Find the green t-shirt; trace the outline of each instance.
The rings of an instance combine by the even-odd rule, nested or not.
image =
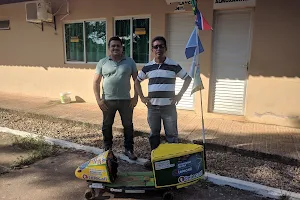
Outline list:
[[[96,74],[102,75],[103,79],[102,88],[102,98],[108,100],[119,100],[130,99],[130,93],[131,87],[130,83],[131,75],[135,73],[137,73],[137,69],[136,64],[134,60],[128,57],[123,57],[123,58],[120,62],[116,62],[111,59],[110,57],[106,57],[106,58],[101,59],[98,63],[96,67]]]

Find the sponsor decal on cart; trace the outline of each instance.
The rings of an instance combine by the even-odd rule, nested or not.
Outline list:
[[[195,174],[194,174],[187,176],[181,176],[178,178],[178,182],[181,182],[179,183],[184,182],[188,182],[193,180],[197,178],[202,176],[203,175],[203,171],[201,169],[201,171]]]

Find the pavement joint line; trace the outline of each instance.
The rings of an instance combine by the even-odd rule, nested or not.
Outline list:
[[[270,187],[255,183],[241,180],[223,176],[217,175],[207,172],[205,172],[205,179],[217,185],[226,186],[226,185],[235,188],[255,193],[262,196],[276,199],[280,199],[281,196],[285,195],[291,198],[289,200],[300,200],[300,193],[297,193]],[[105,150],[98,148],[74,143],[63,140],[53,138],[45,136],[43,136],[46,142],[67,148],[73,148],[79,150],[83,150],[91,153],[98,154],[102,153]],[[7,133],[24,137],[31,137],[36,138],[41,136],[36,134],[35,134],[17,130],[10,129],[5,127],[0,127],[0,132]],[[142,165],[148,160],[141,158],[139,158],[135,161],[130,160],[128,157],[123,154],[117,153],[116,156],[120,159],[128,162],[132,164],[137,164]]]

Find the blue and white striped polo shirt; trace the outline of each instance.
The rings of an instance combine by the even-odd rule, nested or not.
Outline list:
[[[152,99],[150,101],[152,105],[158,105],[160,106],[171,105],[171,98],[175,96],[175,84],[177,76],[184,80],[189,76],[185,69],[184,69],[179,65],[167,57],[163,64],[158,64],[153,60],[144,66],[142,70],[139,73],[137,79],[141,82],[146,79],[149,79],[148,88],[148,97]]]

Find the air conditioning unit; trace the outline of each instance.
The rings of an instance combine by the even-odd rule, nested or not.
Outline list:
[[[26,21],[31,22],[37,23],[46,22],[53,22],[53,17],[52,13],[51,2],[50,1],[42,0],[38,0],[40,1],[35,1],[26,3]]]

